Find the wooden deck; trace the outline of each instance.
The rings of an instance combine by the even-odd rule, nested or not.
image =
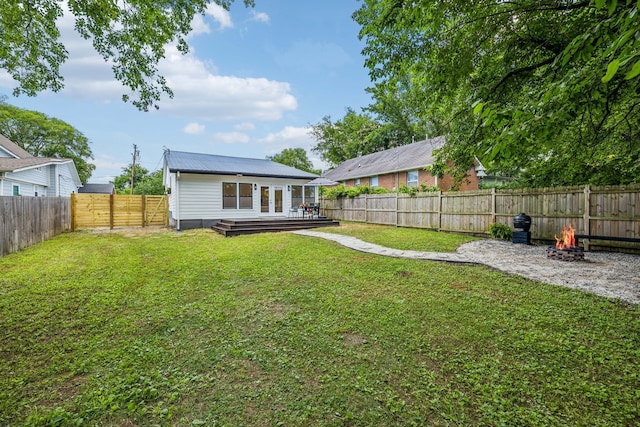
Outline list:
[[[224,236],[229,237],[246,234],[252,234],[268,232],[276,232],[325,227],[340,226],[339,222],[325,217],[304,219],[298,218],[281,218],[259,219],[245,219],[241,220],[225,219],[221,220],[215,225],[210,228],[215,231]]]

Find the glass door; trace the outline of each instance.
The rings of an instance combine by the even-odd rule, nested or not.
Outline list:
[[[269,198],[270,189],[269,186],[261,186],[261,192],[260,190],[261,198],[261,213],[269,213],[270,196]]]
[[[283,187],[277,186],[278,187],[274,187],[274,199],[275,203],[274,208],[275,213],[283,213]]]
[[[283,186],[260,186],[260,192],[261,208],[260,212],[264,214],[270,214],[283,213],[284,211]]]

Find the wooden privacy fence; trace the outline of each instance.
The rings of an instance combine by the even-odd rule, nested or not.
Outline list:
[[[522,212],[532,217],[531,233],[534,240],[555,241],[554,235],[561,234],[563,226],[573,225],[577,234],[630,238],[640,238],[640,185],[625,186],[590,186],[532,189],[463,191],[457,192],[437,192],[419,193],[415,196],[394,193],[384,194],[362,195],[354,198],[324,199],[322,203],[323,213],[327,216],[340,220],[478,234],[487,234],[491,223],[501,223],[513,226],[513,217]],[[600,246],[626,248],[638,248],[637,244],[621,242],[597,243],[592,241],[591,248]]]
[[[168,224],[168,203],[167,196],[129,195],[89,194],[72,194],[71,199],[71,227],[72,231],[85,228],[106,228],[138,226],[164,226]]]
[[[71,218],[70,211],[70,199],[63,197],[27,197],[1,196],[0,201],[0,257],[26,248],[34,244],[42,242],[70,229]]]

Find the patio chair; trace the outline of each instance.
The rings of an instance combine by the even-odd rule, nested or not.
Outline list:
[[[295,207],[291,207],[289,210],[288,217],[293,218],[298,218],[301,216],[301,212],[299,208]]]

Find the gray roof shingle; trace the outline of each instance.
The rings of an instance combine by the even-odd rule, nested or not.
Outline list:
[[[434,160],[433,151],[443,146],[446,139],[443,136],[405,145],[348,160],[339,165],[335,168],[325,173],[323,177],[335,181],[341,181],[349,179],[359,178],[403,171],[418,169],[433,164]]]
[[[0,134],[0,146],[10,153],[18,158],[24,159],[27,158],[33,158],[34,156],[29,153],[18,145],[7,138],[4,135]]]
[[[184,173],[230,175],[239,175],[261,177],[290,178],[293,179],[313,179],[319,176],[308,172],[307,172],[269,160],[263,159],[255,159],[186,152],[167,150],[165,153],[165,160],[170,172],[175,172],[179,171]]]

